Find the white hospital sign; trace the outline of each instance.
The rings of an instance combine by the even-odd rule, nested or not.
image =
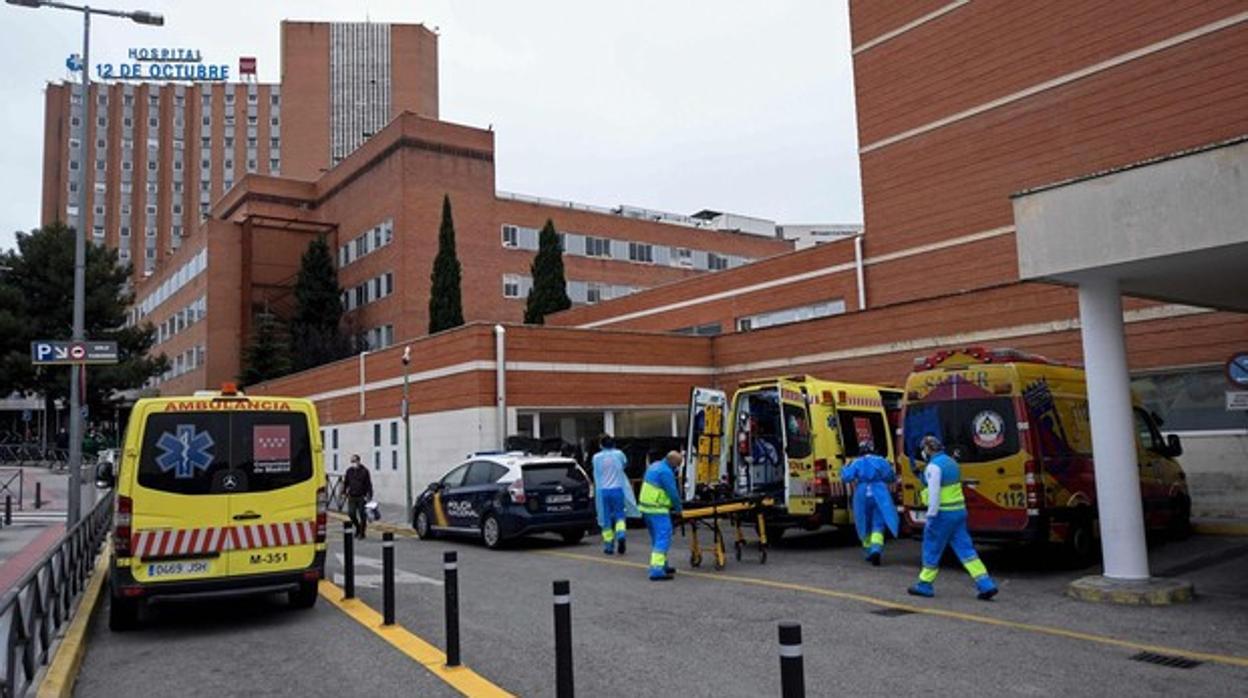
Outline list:
[[[226,81],[231,77],[229,64],[205,64],[199,49],[160,47],[130,48],[127,55],[128,62],[95,64],[96,80],[157,80],[180,81]]]

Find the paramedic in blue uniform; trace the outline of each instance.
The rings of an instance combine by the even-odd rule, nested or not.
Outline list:
[[[868,439],[858,442],[858,457],[842,468],[841,479],[844,484],[856,483],[853,502],[853,511],[856,528],[864,549],[865,559],[873,565],[880,566],[885,536],[884,532],[886,528],[896,537],[898,528],[898,515],[888,486],[896,480],[895,470],[887,460],[874,454],[874,443]]]
[[[927,487],[923,492],[923,500],[928,506],[923,536],[922,563],[918,581],[907,590],[913,596],[934,597],[933,583],[937,575],[941,558],[946,547],[950,546],[974,581],[979,600],[989,600],[998,593],[998,588],[987,572],[974,547],[967,528],[967,514],[961,481],[959,464],[944,452],[944,445],[934,435],[926,435],[920,443],[920,455],[927,464],[922,475]]]
[[[633,491],[625,471],[627,459],[624,453],[616,448],[614,440],[610,435],[604,435],[599,439],[600,450],[591,458],[596,492],[595,499],[598,523],[601,531],[604,554],[626,554],[627,517],[639,516]]]
[[[671,580],[676,570],[667,565],[667,554],[669,550],[673,531],[672,516],[682,512],[682,499],[678,491],[674,471],[682,465],[683,457],[678,451],[670,451],[666,457],[648,466],[639,496],[638,507],[645,521],[650,534],[652,547],[649,563],[649,577],[651,581]]]

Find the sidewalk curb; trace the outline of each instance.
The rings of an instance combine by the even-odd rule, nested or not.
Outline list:
[[[98,557],[88,585],[79,601],[72,620],[56,648],[36,693],[37,698],[70,698],[86,651],[86,635],[93,620],[95,610],[99,603],[111,560],[111,550],[107,545]]]
[[[399,536],[412,537],[416,535],[414,530],[409,526],[391,523],[382,521],[368,523],[368,528],[383,532],[389,532]],[[331,511],[329,517],[339,521],[345,522],[350,519],[344,514]]]
[[[1192,532],[1196,534],[1218,536],[1248,536],[1248,522],[1240,521],[1227,521],[1205,520],[1203,521],[1192,521]]]

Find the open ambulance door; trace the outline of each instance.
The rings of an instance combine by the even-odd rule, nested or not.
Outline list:
[[[785,502],[789,514],[799,516],[813,514],[816,510],[815,481],[812,432],[808,397],[803,384],[782,379],[779,383],[780,390],[784,461],[786,465],[785,490]]]
[[[694,387],[690,399],[686,456],[681,475],[684,500],[695,499],[699,485],[713,486],[723,481],[727,473],[727,446],[730,442],[727,400],[726,393],[715,389]]]

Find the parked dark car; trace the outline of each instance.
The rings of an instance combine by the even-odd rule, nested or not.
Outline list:
[[[592,486],[585,472],[573,459],[556,456],[534,456],[518,453],[473,455],[427,487],[417,499],[411,513],[412,525],[421,540],[448,533],[480,537],[488,548],[498,548],[507,541],[523,535],[556,532],[569,544],[579,542],[596,521]]]

